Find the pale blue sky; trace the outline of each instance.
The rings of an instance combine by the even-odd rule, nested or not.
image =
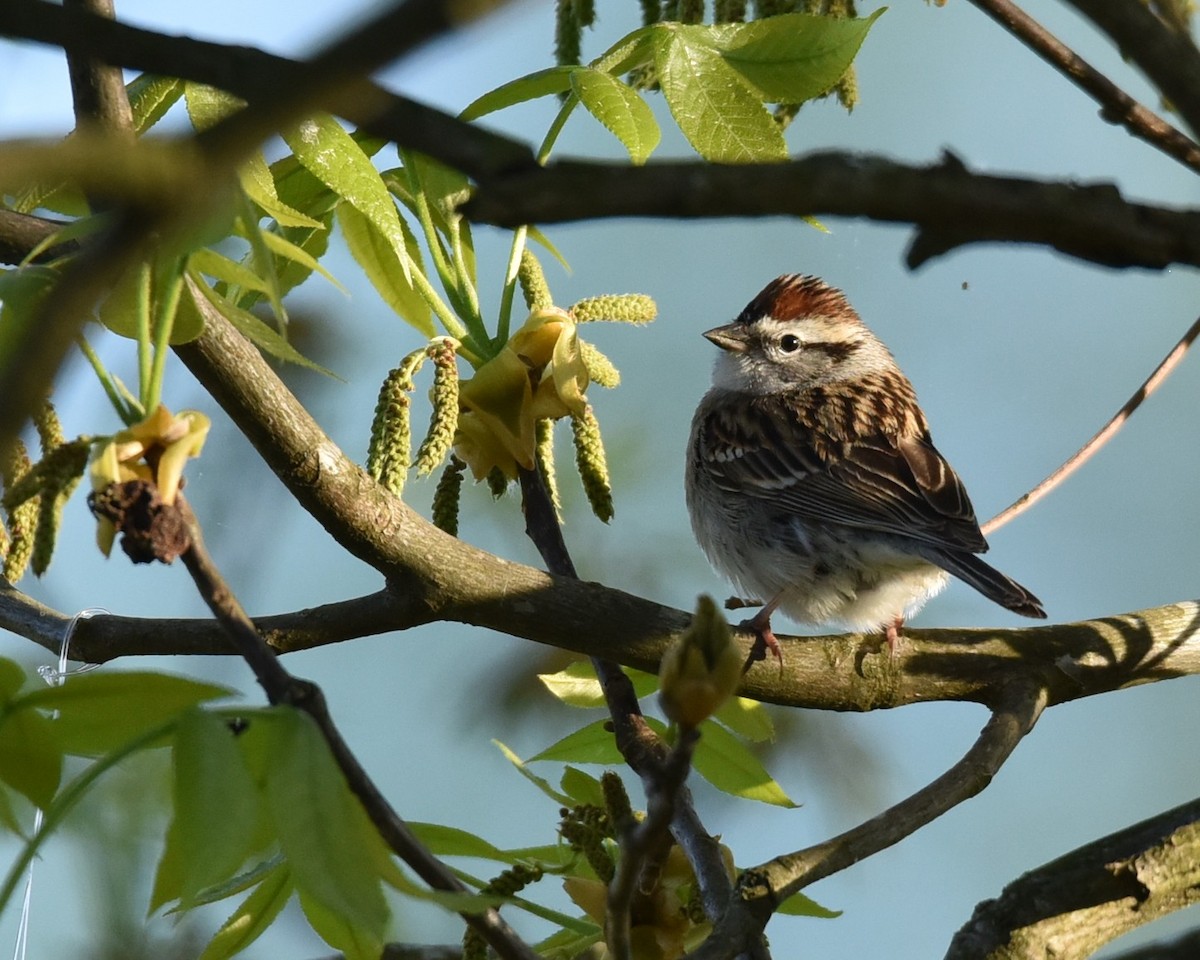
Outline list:
[[[981,518],[998,511],[1057,465],[1119,407],[1195,317],[1198,288],[1193,270],[1117,272],[1084,265],[1038,248],[968,247],[910,274],[901,263],[909,230],[830,218],[828,236],[794,221],[612,222],[549,230],[574,271],[547,270],[560,303],[601,292],[643,291],[657,298],[662,316],[646,330],[599,328],[594,337],[625,374],[624,386],[595,400],[615,467],[617,517],[607,528],[581,511],[570,479],[567,536],[584,575],[687,608],[698,592],[728,593],[691,541],[679,481],[690,410],[707,385],[712,349],[698,332],[732,318],[766,281],[783,272],[817,273],[845,290],[864,318],[891,347],[920,393],[940,447],[967,482]],[[1051,710],[986,792],[903,844],[808,891],[846,914],[838,921],[778,919],[768,929],[779,956],[937,958],[974,907],[1021,873],[1097,837],[1197,795],[1198,763],[1168,751],[1200,719],[1195,678]],[[793,152],[842,147],[927,163],[949,148],[974,169],[1086,180],[1114,179],[1133,196],[1180,207],[1200,200],[1193,176],[1097,117],[1094,105],[969,5],[897,4],[878,21],[859,58],[861,104],[851,117],[830,103],[805,108],[787,136]],[[291,659],[288,666],[322,684],[353,745],[405,817],[455,822],[504,846],[548,842],[554,815],[490,746],[493,735],[532,755],[574,719],[545,697],[530,708],[545,724],[487,722],[490,675],[526,655],[523,643],[448,625],[343,645]],[[1054,622],[1115,613],[1196,596],[1199,456],[1193,415],[1200,397],[1200,365],[1193,357],[1079,477],[993,538],[992,561],[1040,595]],[[697,792],[706,821],[746,865],[824,838],[914,791],[962,755],[986,719],[980,707],[939,703],[864,716],[805,716],[806,749],[777,751],[771,769],[802,808],[788,811],[725,802],[701,785]],[[217,422],[189,489],[217,555],[251,612],[278,612],[376,590],[379,576],[343,555],[293,503],[181,368],[168,377],[168,404],[205,407]],[[418,344],[338,252],[330,265],[351,295],[313,281],[301,293],[302,311],[321,317],[336,348],[320,358],[349,381],[335,385],[301,373],[291,380],[338,443],[361,459],[377,386],[393,361]],[[552,28],[549,4],[521,3],[382,76],[397,89],[455,111],[492,86],[549,62]],[[134,568],[88,549],[89,520],[79,500],[70,506],[62,554],[43,583],[22,586],[65,612],[96,605],[133,615],[198,615],[201,609],[182,570]],[[299,55],[346,27],[330,5],[280,0],[198,5],[118,0],[118,13],[132,22]],[[54,52],[0,43],[0,136],[63,134],[71,125],[64,66]],[[89,895],[70,882],[78,861],[61,843],[49,848],[35,895],[31,957],[67,955],[87,937]],[[506,556],[533,562],[514,498],[494,507],[483,490],[468,490],[462,536]],[[1055,6],[1045,22],[1137,96],[1155,105],[1149,90],[1088,27]],[[917,621],[925,625],[1015,625],[1019,620],[956,583]],[[101,433],[112,426],[95,386],[76,362],[61,377],[67,431]],[[619,147],[596,123],[580,116],[568,126],[563,152],[618,158]],[[318,956],[325,948],[294,924],[253,950],[251,956]],[[635,23],[634,4],[607,4],[584,50],[593,55]],[[210,672],[260,698],[241,664],[179,660],[138,665]],[[401,910],[403,938],[453,938],[453,924],[426,911]],[[496,116],[497,124],[527,139],[539,138],[552,113],[548,104]],[[480,267],[495,288],[507,244],[503,233],[480,229]],[[0,636],[0,654],[35,659],[27,642]],[[130,369],[128,342],[102,343],[116,367]],[[855,736],[877,766],[866,770],[841,738]],[[0,952],[15,928],[12,911],[0,919]],[[666,132],[663,154],[686,154],[679,136]],[[414,483],[410,499],[423,509],[430,485]]]

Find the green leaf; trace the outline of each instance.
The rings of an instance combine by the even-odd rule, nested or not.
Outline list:
[[[825,93],[837,83],[851,64],[873,23],[887,8],[881,8],[866,19],[835,18],[793,13],[741,24],[704,28],[725,61],[765,100],[770,102],[801,103]]]
[[[4,345],[5,335],[15,335],[17,323],[31,323],[36,319],[35,314],[41,302],[59,280],[59,271],[51,267],[39,265],[30,265],[25,267],[0,271],[0,348]]]
[[[728,794],[787,808],[797,807],[742,741],[720,725],[708,720],[701,725],[702,736],[693,758],[694,769],[714,786]]]
[[[571,87],[585,108],[624,145],[635,165],[643,164],[660,141],[661,133],[652,111],[637,92],[621,81],[602,71],[580,67],[570,74]]]
[[[556,803],[562,806],[572,806],[571,798],[555,790],[546,780],[531,772],[524,761],[501,741],[493,739],[493,743],[499,748],[504,755],[524,777],[532,783],[548,797]]]
[[[565,769],[560,782],[562,788],[576,803],[593,805],[603,808],[605,804],[604,792],[599,780],[587,773],[575,767],[568,765]]]
[[[25,796],[39,808],[45,810],[51,803],[61,781],[63,758],[62,750],[55,735],[54,724],[50,719],[33,710],[18,710],[6,713],[0,725],[0,779]]]
[[[294,888],[290,871],[287,865],[275,867],[225,922],[200,955],[199,960],[225,960],[238,954],[255,941],[275,920],[290,898]]]
[[[567,92],[571,86],[571,75],[577,67],[570,66],[556,66],[532,73],[508,82],[476,99],[459,114],[459,119],[466,121],[476,120],[488,114],[514,105],[543,97]]]
[[[322,222],[304,214],[285,203],[279,198],[274,180],[261,153],[255,153],[243,166],[239,172],[240,183],[249,198],[265,213],[282,226],[297,227],[320,228]]]
[[[555,697],[570,706],[585,708],[604,708],[606,704],[601,686],[589,661],[579,659],[557,673],[538,675],[539,679]],[[627,668],[626,672],[634,686],[636,696],[640,699],[657,690],[657,677],[644,672]]]
[[[0,657],[0,706],[7,705],[20,690],[25,683],[26,677],[24,669],[14,660],[4,657]]]
[[[695,150],[707,160],[724,163],[785,161],[788,155],[782,132],[761,101],[738,72],[734,70],[708,41],[708,28],[678,25],[662,34],[657,50],[656,61],[660,86],[678,126]]]
[[[202,306],[195,298],[199,295],[221,314],[241,333],[265,353],[278,359],[306,367],[336,379],[332,372],[304,356],[279,333],[256,315],[237,306],[218,294],[197,274],[192,273],[190,278],[193,282],[188,284],[188,294],[202,315]]]
[[[609,765],[622,763],[623,759],[616,745],[615,738],[611,730],[607,728],[608,720],[598,720],[564,737],[549,747],[530,758],[529,763],[548,760],[590,764],[605,764]]]
[[[254,724],[268,738],[270,762],[265,767],[265,789],[282,850],[289,862],[301,899],[320,906],[322,919],[330,916],[329,925],[344,924],[347,942],[329,940],[324,929],[317,930],[330,944],[344,950],[366,935],[381,941],[389,918],[377,867],[388,854],[357,798],[352,795],[315,722],[306,714],[286,707],[257,713]]]
[[[619,40],[590,65],[591,67],[617,77],[653,62],[657,45],[664,30],[674,25],[655,24],[636,29]]]
[[[733,697],[726,701],[715,714],[715,719],[742,737],[753,742],[772,742],[775,737],[775,729],[769,713],[764,704],[747,698]]]
[[[7,789],[0,788],[0,826],[17,836],[27,839],[25,832],[18,819],[15,811],[10,793]]]
[[[279,233],[269,230],[262,231],[261,236],[266,245],[276,257],[285,259],[289,262],[277,270],[281,292],[285,293],[302,283],[312,272],[317,272],[344,294],[346,289],[319,262],[317,257],[323,255],[328,245],[333,215],[332,211],[323,219],[320,229],[288,228]]]
[[[106,328],[120,336],[138,340],[138,311],[137,302],[139,278],[143,264],[134,264],[114,283],[107,297],[101,304],[97,316]],[[188,310],[182,296],[172,324],[170,341],[172,345],[187,343],[199,336],[203,329],[203,318],[194,310]]]
[[[176,831],[182,866],[179,897],[185,906],[202,890],[229,880],[255,851],[261,836],[262,800],[227,721],[216,715],[195,709],[181,721],[176,733],[173,755],[174,779],[173,787],[174,817],[171,829]]]
[[[489,842],[469,832],[453,827],[436,824],[410,821],[409,826],[412,831],[433,855],[440,857],[451,856],[466,856],[505,862],[512,862],[510,856]]]
[[[235,695],[231,689],[182,677],[138,671],[79,674],[60,686],[34,690],[12,701],[12,709],[34,707],[45,710],[59,710],[59,716],[52,721],[57,737],[65,753],[96,757],[119,748],[134,738],[165,724],[193,706],[205,701]]]
[[[206,130],[230,115],[243,109],[246,104],[244,100],[226,92],[204,84],[187,81],[184,86],[184,93],[187,111],[194,128],[198,131]]]
[[[384,301],[403,319],[427,337],[434,337],[436,330],[431,318],[431,307],[407,279],[411,274],[397,255],[393,246],[380,232],[373,222],[349,203],[337,206],[337,218],[350,251]],[[415,247],[415,237],[410,237],[411,243]]]
[[[157,123],[178,100],[184,91],[184,84],[182,80],[143,73],[126,85],[126,91],[132,113],[135,133],[140,136]]]
[[[147,915],[152,914],[165,904],[173,901],[180,900],[183,895],[184,877],[186,866],[180,848],[179,830],[174,820],[168,826],[165,837],[163,851],[156,866],[148,908]]]
[[[384,943],[382,931],[357,924],[343,914],[331,909],[319,899],[306,893],[305,888],[299,887],[299,900],[305,915],[313,929],[329,946],[341,952],[346,960],[379,960],[382,954]]]
[[[590,923],[591,929],[585,933],[563,928],[535,945],[534,950],[538,955],[549,960],[567,960],[587,954],[587,949],[601,940],[604,931],[597,925]]]
[[[208,248],[201,248],[188,256],[188,268],[206,276],[233,286],[265,293],[269,290],[269,283],[241,263],[236,262]]]
[[[305,121],[296,129],[283,136],[299,162],[332,191],[346,200],[373,223],[392,246],[402,263],[407,263],[405,238],[395,204],[381,176],[359,144],[331,116],[318,115]]]
[[[798,892],[787,898],[776,910],[777,913],[794,916],[803,916],[826,919],[833,919],[841,916],[843,911],[826,908],[810,898],[802,892]]]

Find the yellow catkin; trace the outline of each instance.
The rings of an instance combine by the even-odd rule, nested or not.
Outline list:
[[[855,67],[851,65],[836,86],[835,91],[839,103],[848,111],[853,111],[858,102],[858,87]]]
[[[573,305],[569,312],[577,322],[586,322],[605,321],[643,324],[652,321],[657,315],[657,305],[650,296],[642,294],[615,294],[586,298]]]
[[[705,12],[705,5],[704,0],[680,0],[678,7],[678,14],[680,22],[691,24],[701,23],[703,21]]]
[[[81,479],[86,467],[91,444],[86,438],[80,438],[69,443],[62,443],[50,450],[37,466],[42,474],[42,491],[39,500],[30,562],[33,573],[40,578],[50,565],[65,505]]]
[[[581,414],[571,416],[577,466],[587,498],[595,515],[604,522],[611,520],[614,514],[611,486],[600,429],[592,408],[589,404]]]
[[[587,371],[590,381],[606,388],[616,388],[620,383],[620,373],[610,359],[591,343],[580,339],[578,342],[583,363]]]
[[[413,376],[427,358],[426,348],[422,348],[406,356],[397,367],[390,371],[380,389],[372,424],[366,469],[370,475],[397,496],[401,495],[411,459],[410,392],[414,389]]]
[[[535,455],[537,466],[540,471],[556,515],[561,518],[561,504],[556,475],[553,446],[553,435],[554,421],[548,418],[542,418],[537,421]]]
[[[52,403],[48,399],[36,412],[34,416],[34,422],[38,435],[43,455],[47,454],[64,443],[65,439],[60,420]]]
[[[582,26],[578,17],[574,0],[558,0],[557,7],[555,33],[555,55],[557,65],[578,65],[581,61],[581,46]]]
[[[532,251],[526,247],[522,252],[518,273],[518,281],[528,309],[532,311],[551,307],[553,303],[549,288],[539,261]]]
[[[7,516],[8,533],[10,540],[3,567],[3,576],[9,583],[15,583],[24,575],[32,556],[39,509],[40,496],[32,496],[8,511]],[[0,470],[6,490],[12,490],[31,469],[28,453],[23,442],[18,439],[14,444],[11,453],[4,463],[0,465]]]
[[[459,382],[454,341],[442,340],[430,345],[427,352],[435,366],[434,381],[430,396],[433,408],[428,431],[418,450],[415,463],[418,476],[426,476],[444,461],[452,446],[458,423],[459,405]]]
[[[716,0],[714,7],[714,22],[719,24],[745,21],[747,5],[746,0]]]
[[[608,818],[596,807],[580,806],[566,810],[560,823],[559,832],[568,845],[585,857],[600,881],[606,884],[611,882],[616,869],[604,840],[610,834]]]
[[[435,525],[447,533],[456,536],[458,532],[461,492],[466,464],[457,458],[452,456],[446,465],[435,489],[432,504],[432,520]]]

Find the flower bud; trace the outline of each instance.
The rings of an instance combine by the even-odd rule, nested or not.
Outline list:
[[[659,674],[660,685],[659,702],[668,718],[684,727],[695,727],[714,713],[736,690],[742,677],[742,658],[733,640],[731,630],[723,613],[711,597],[701,595],[692,622],[662,657]]]

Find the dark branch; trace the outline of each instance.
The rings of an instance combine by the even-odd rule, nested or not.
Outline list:
[[[1130,203],[1112,184],[1080,185],[972,173],[950,155],[934,166],[916,167],[874,157],[824,151],[781,164],[711,165],[700,162],[652,162],[638,168],[603,162],[563,161],[484,180],[463,211],[474,220],[506,226],[628,216],[674,218],[830,215],[914,224],[918,229],[906,261],[914,267],[964,244],[980,242],[1013,242],[1041,244],[1082,259],[1106,265],[1163,268],[1174,263],[1200,264],[1200,212]]]
[[[1039,56],[1095,99],[1101,106],[1101,115],[1105,120],[1123,126],[1132,134],[1200,173],[1200,146],[1126,93],[1107,77],[1060,41],[1010,0],[971,0],[974,4],[1019,39]]]
[[[1058,960],[1082,960],[1116,937],[1200,899],[1196,865],[1200,858],[1200,800],[1193,801],[1082,847],[1017,879],[1006,887],[998,898],[980,903],[969,922],[954,936],[945,960],[993,960],[1014,956],[1053,956]],[[1194,956],[1200,941],[1193,940],[1192,950],[1177,956]]]
[[[1194,133],[1200,136],[1200,53],[1190,37],[1172,28],[1158,18],[1149,5],[1138,3],[1123,3],[1110,0],[1067,0],[1070,4],[1108,35],[1116,44],[1124,57],[1136,64],[1159,90],[1163,97],[1179,114]]]

